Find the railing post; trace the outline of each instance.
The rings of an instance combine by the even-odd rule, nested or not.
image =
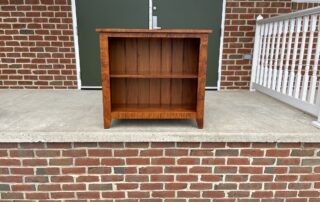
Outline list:
[[[313,121],[312,124],[314,126],[320,129],[320,87],[319,85],[316,99],[316,103],[315,103],[318,108],[318,114],[317,121]]]
[[[254,41],[254,49],[252,63],[251,79],[250,86],[250,91],[254,91],[253,86],[253,82],[255,82],[256,78],[256,72],[258,63],[259,53],[260,45],[261,47],[260,40],[260,36],[261,26],[262,25],[258,24],[258,21],[263,19],[264,18],[260,15],[257,17],[256,30]]]

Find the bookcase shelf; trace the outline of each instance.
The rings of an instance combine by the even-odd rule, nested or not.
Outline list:
[[[180,79],[184,78],[185,79],[195,79],[199,76],[195,74],[176,73],[166,73],[152,74],[148,73],[130,74],[126,74],[120,73],[116,74],[114,73],[109,76],[112,78],[151,78],[157,79],[166,78],[176,79],[174,78]]]
[[[209,30],[128,30],[106,29],[97,29],[100,34],[100,46],[104,118],[104,127],[109,128],[112,119],[196,119],[198,124],[198,128],[203,128],[204,101],[204,93],[206,73],[207,48],[208,36]]]

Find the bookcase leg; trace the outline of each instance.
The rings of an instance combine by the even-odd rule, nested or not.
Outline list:
[[[197,119],[197,125],[199,129],[203,129],[203,124],[204,126],[203,119]]]
[[[104,118],[104,129],[109,129],[110,128],[111,120],[110,119]]]

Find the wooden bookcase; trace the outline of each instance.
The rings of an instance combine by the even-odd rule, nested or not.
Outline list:
[[[208,35],[212,30],[146,30],[124,29],[96,29],[100,34],[100,48],[104,119],[104,128],[109,128],[112,119],[196,119],[199,128],[203,128],[204,104]]]

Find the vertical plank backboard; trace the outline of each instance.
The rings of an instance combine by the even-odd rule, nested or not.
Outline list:
[[[162,66],[161,73],[171,73],[172,57],[172,40],[170,39],[162,39],[162,45],[161,58],[161,62]],[[170,104],[170,93],[171,83],[170,79],[162,79],[161,82],[161,104]]]
[[[159,74],[161,69],[161,39],[150,39],[150,63],[149,65],[151,74]],[[161,87],[161,79],[152,79],[150,82],[150,104],[160,104],[161,102],[161,93],[160,95]]]
[[[150,61],[150,52],[149,39],[144,38],[140,38],[137,43],[138,47],[138,72],[142,74],[145,74],[150,73],[150,67],[149,69]],[[148,79],[139,79],[138,82],[139,82],[138,91],[138,100],[139,104],[150,104],[150,80]]]
[[[138,56],[137,47],[137,39],[133,38],[127,38],[125,42],[126,68],[126,73],[129,74],[137,74],[138,70],[138,65],[137,60]],[[127,104],[138,104],[138,87],[137,82],[139,82],[135,79],[127,79],[127,86],[126,90],[127,100]]]
[[[183,71],[183,57],[184,43],[184,39],[174,39],[172,43],[172,73],[180,73],[180,75]],[[182,87],[183,89],[182,83],[182,79],[172,79],[171,84],[172,85],[171,90],[171,104],[181,104],[182,102]]]
[[[110,67],[112,71],[113,72],[117,72],[122,73],[126,72],[126,64],[125,59],[126,61],[125,52],[125,39],[121,38],[115,38],[111,40],[110,41],[109,51],[110,59]],[[117,104],[125,104],[126,102],[126,79],[112,79],[111,82],[111,92],[112,96],[111,97],[112,103]]]

